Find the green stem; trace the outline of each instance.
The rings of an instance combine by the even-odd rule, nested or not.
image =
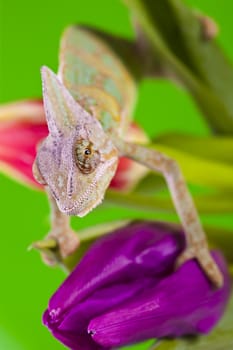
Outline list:
[[[93,227],[89,227],[81,230],[80,229],[78,233],[80,238],[81,243],[83,243],[90,240],[93,240],[119,228],[127,225],[130,221],[131,220],[120,220],[118,221],[110,222],[102,224],[96,225]]]

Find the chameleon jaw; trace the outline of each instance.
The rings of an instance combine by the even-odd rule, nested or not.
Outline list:
[[[61,212],[65,213],[67,215],[72,215],[82,217],[89,213],[93,209],[101,203],[104,197],[105,192],[111,180],[115,173],[118,164],[117,160],[114,156],[113,158],[104,163],[97,173],[91,184],[87,188],[77,199],[73,199],[69,206],[67,202],[62,205],[61,201],[58,201],[57,204]],[[106,178],[106,172],[108,169],[108,178],[107,182],[103,183],[100,179]]]
[[[78,200],[74,201],[72,206],[66,206],[62,207],[58,202],[58,206],[61,212],[65,213],[66,215],[73,216],[83,217],[102,202],[104,195],[104,194],[98,199],[89,204],[89,206],[83,205],[86,201],[88,197],[92,194],[95,189],[95,185],[93,182],[90,186]]]
[[[59,208],[61,212],[65,213],[66,215],[73,216],[83,217],[88,214],[88,213],[102,202],[103,198],[101,198],[91,206],[83,209],[79,208],[79,204],[78,200],[72,207]]]

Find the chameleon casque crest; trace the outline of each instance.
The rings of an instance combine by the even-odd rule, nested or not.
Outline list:
[[[42,73],[44,106],[49,130],[49,135],[41,144],[33,167],[35,178],[45,186],[50,199],[52,212],[51,231],[47,237],[57,239],[62,257],[66,257],[76,249],[79,243],[77,235],[70,228],[68,215],[84,216],[102,201],[106,190],[117,169],[118,159],[122,155],[130,158],[154,171],[162,173],[165,178],[177,212],[181,220],[186,235],[187,247],[179,258],[179,264],[188,259],[195,257],[214,284],[218,286],[222,285],[222,276],[209,252],[204,232],[191,196],[188,190],[181,172],[176,162],[160,152],[143,145],[128,142],[126,136],[134,105],[136,93],[136,87],[135,82],[118,57],[98,36],[87,30],[76,26],[71,26],[64,32],[61,43],[58,75],[54,74],[48,67],[42,67]]]
[[[82,216],[87,213],[94,207],[101,202],[105,191],[115,173],[118,162],[118,153],[111,140],[105,133],[99,121],[93,117],[78,104],[52,71],[45,67],[42,68],[43,92],[45,109],[49,131],[49,135],[40,147],[36,161],[36,165],[43,179],[43,182],[47,184],[58,205],[59,209],[65,214]]]

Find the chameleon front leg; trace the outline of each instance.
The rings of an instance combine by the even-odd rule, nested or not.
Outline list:
[[[51,230],[45,239],[53,239],[57,242],[59,249],[59,253],[62,259],[63,259],[70,255],[77,249],[80,244],[80,241],[77,234],[71,229],[70,222],[70,216],[65,214],[60,211],[55,200],[47,186],[44,187],[46,191],[50,205],[51,226]]]
[[[218,267],[210,254],[207,241],[196,209],[192,198],[187,187],[181,171],[176,161],[170,158],[158,151],[148,148],[145,146],[129,143],[121,140],[116,143],[119,150],[123,155],[136,161],[144,165],[154,171],[162,173],[165,178],[174,203],[175,207],[183,226],[186,237],[186,248],[178,259],[177,263],[179,265],[187,260],[195,257],[209,278],[217,287],[221,287],[223,283],[223,277]]]
[[[70,217],[60,211],[57,205],[56,201],[52,195],[48,187],[44,182],[35,163],[34,162],[33,168],[33,172],[35,177],[39,183],[43,184],[48,197],[48,199],[50,206],[50,216],[51,230],[47,235],[42,242],[39,242],[33,245],[37,247],[43,251],[49,250],[50,249],[54,251],[54,254],[50,254],[42,253],[43,259],[48,265],[53,265],[64,259],[73,253],[77,249],[80,244],[80,241],[77,234],[73,231],[70,225]],[[56,244],[52,244],[52,247],[50,248],[50,244],[54,242]]]

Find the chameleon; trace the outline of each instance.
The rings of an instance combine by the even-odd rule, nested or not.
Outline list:
[[[79,237],[70,227],[70,215],[82,217],[102,202],[105,193],[117,169],[118,161],[121,156],[127,157],[143,165],[152,171],[161,173],[165,179],[177,213],[184,229],[186,240],[186,248],[177,259],[177,266],[192,258],[196,259],[207,276],[215,286],[221,287],[223,283],[223,277],[218,267],[210,254],[206,237],[191,195],[189,191],[179,166],[175,160],[149,146],[127,141],[127,131],[133,115],[133,109],[136,99],[137,90],[135,81],[116,53],[98,36],[87,29],[76,26],[70,26],[65,31],[62,37],[60,49],[58,74],[56,74],[46,66],[41,68],[42,75],[43,97],[45,111],[49,132],[47,138],[39,145],[35,161],[33,165],[33,172],[37,181],[45,186],[51,207],[51,230],[46,239],[56,239],[61,256],[65,258],[74,252],[79,245]]]

